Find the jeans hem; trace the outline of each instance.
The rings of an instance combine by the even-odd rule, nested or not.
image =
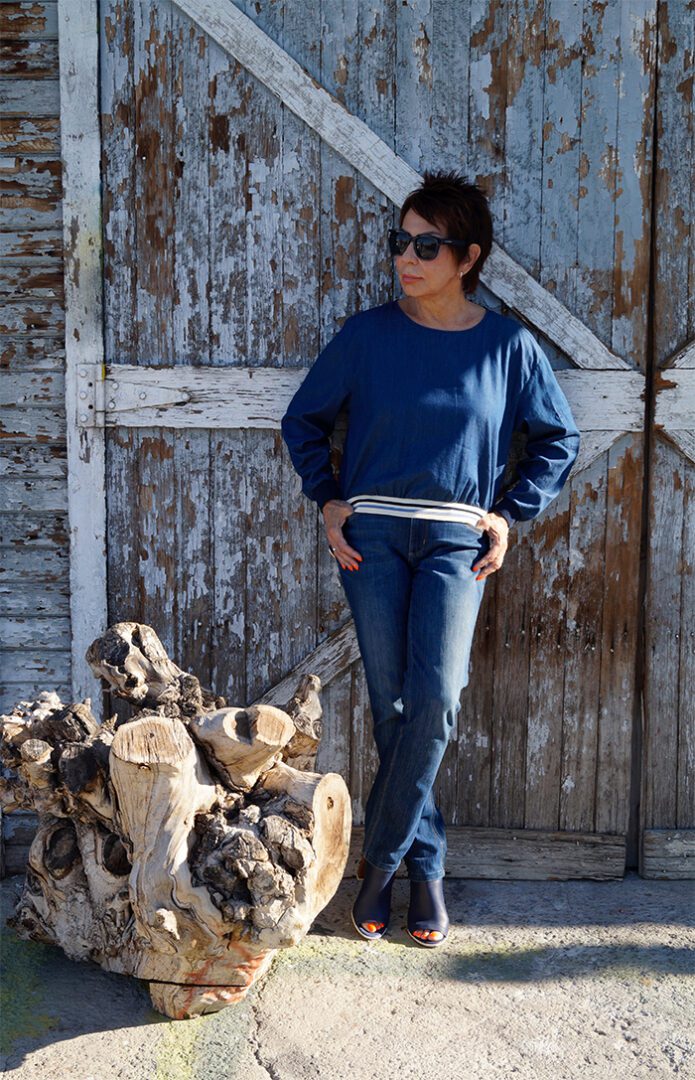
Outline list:
[[[395,873],[399,869],[401,860],[399,860],[398,864],[394,867],[385,867],[378,864],[365,852],[363,852],[365,860],[372,866],[385,872]]]

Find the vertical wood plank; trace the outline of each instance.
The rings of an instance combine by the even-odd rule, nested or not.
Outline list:
[[[693,536],[692,513],[693,463],[661,436],[658,425],[653,432],[649,487],[644,696],[640,822],[641,830],[695,829],[695,799],[693,776],[695,735],[693,621]],[[658,4],[658,57],[656,117],[656,169],[653,210],[657,240],[654,251],[654,388],[659,395],[666,359],[695,337],[695,276],[693,210],[695,199],[692,180],[695,157],[695,13],[687,0]],[[682,854],[680,869],[675,861],[668,874],[688,873]],[[640,861],[640,872],[654,873],[646,858]],[[631,59],[634,67],[650,58],[639,55]]]
[[[360,309],[360,214],[357,172],[323,142],[319,148],[318,248],[320,257],[318,292],[319,300],[317,353],[337,333],[347,316]],[[360,70],[366,57],[359,34],[360,6],[345,0],[321,6],[321,50],[318,70],[312,71],[326,90],[333,94],[350,110],[359,115],[363,104],[360,89]],[[345,685],[336,692],[345,710],[341,717],[346,736],[344,741],[333,735],[333,743],[339,753],[349,752],[349,762],[343,757],[343,773],[351,793],[356,821],[361,821],[368,791],[364,790],[365,766],[375,751],[371,729],[371,711],[363,712],[368,706],[368,697],[361,658],[344,676]],[[350,613],[335,559],[329,554],[322,512],[307,503],[307,526],[312,522],[311,549],[305,548],[306,566],[314,565],[316,578],[316,615],[317,643],[349,617]],[[334,438],[333,460],[339,463],[339,441]]]
[[[684,529],[684,460],[669,446],[656,439],[654,445],[651,467],[650,520],[654,525],[651,532],[647,615],[645,626],[645,644],[648,666],[645,675],[645,704],[648,720],[644,743],[643,810],[644,828],[677,828],[678,758],[678,704],[679,692],[681,575],[675,571],[680,564]]]
[[[282,206],[280,239],[282,243],[283,363],[285,367],[301,368],[312,365],[319,351],[321,273],[319,188],[321,139],[290,110],[283,108]],[[281,596],[282,600],[281,648],[286,668],[290,669],[312,650],[334,626],[318,629],[317,624],[315,507],[301,493],[301,479],[295,471],[283,442],[280,467],[282,530]],[[291,6],[284,7],[284,18],[278,40],[311,74],[319,75],[321,50],[313,22],[306,19],[304,8]],[[336,733],[336,724],[329,721],[320,745],[324,758],[328,755],[330,736]],[[347,712],[340,716],[340,726],[347,725]],[[349,693],[350,673],[342,675]],[[324,687],[324,710],[329,707]]]
[[[208,37],[172,4],[172,70],[173,154],[175,173],[172,195],[174,201],[173,274],[173,363],[194,366],[209,363],[210,353],[209,159],[208,122],[209,92]],[[211,633],[214,616],[213,571],[214,550],[210,525],[210,432],[193,429],[173,432],[173,463],[176,487],[176,535],[178,539],[176,566],[177,615],[175,629],[175,651],[179,664],[195,673],[206,686],[211,687]]]
[[[524,822],[526,771],[525,755],[530,682],[535,674],[530,666],[532,621],[530,588],[537,556],[532,523],[516,523],[503,567],[493,577],[495,591],[488,599],[489,606],[485,618],[490,625],[491,654],[481,662],[479,679],[487,678],[491,686],[477,689],[483,719],[476,736],[483,759],[479,783],[475,786],[477,820],[462,820],[462,824],[487,824],[497,827],[522,827]]]
[[[656,81],[656,0],[635,0],[629,4],[617,4],[620,20],[620,84],[627,90],[620,95],[615,154],[617,169],[615,195],[615,221],[613,297],[613,347],[615,352],[644,368],[647,328],[652,202],[652,170],[654,166],[654,100]],[[679,52],[683,55],[683,45],[679,42]]]
[[[103,175],[103,237],[104,339],[106,356],[110,365],[137,362],[137,342],[135,320],[136,276],[137,272],[135,194],[135,106],[133,56],[134,17],[132,0],[104,0],[100,13],[100,93]],[[138,503],[134,495],[138,490],[139,430],[116,427],[105,431],[105,456],[108,526],[107,563],[107,625],[126,620],[139,621],[139,544]],[[111,692],[105,692],[108,713],[124,720],[132,714],[128,704]]]
[[[176,169],[173,77],[172,3],[153,5],[140,0],[133,0],[133,36],[135,117],[135,248],[137,261],[134,304],[138,364],[157,367],[174,355],[174,283],[175,185]],[[141,429],[137,434],[138,489],[136,533],[138,540],[138,566],[135,584],[140,619],[153,627],[174,660],[179,661],[176,632],[179,603],[176,568],[181,559],[176,515],[175,434],[168,429]]]
[[[90,696],[95,717],[103,718],[102,688],[86,662],[85,653],[90,643],[107,627],[105,465],[103,430],[80,426],[81,408],[80,390],[87,378],[81,374],[80,364],[103,364],[100,175],[101,151],[97,92],[98,82],[98,12],[96,0],[60,0],[58,7],[60,81],[61,91],[61,154],[63,165],[63,218],[66,367],[66,403],[70,540],[70,600],[73,697],[78,701]]]
[[[246,250],[247,312],[246,363],[281,367],[283,306],[282,289],[281,207],[282,189],[283,107],[277,98],[255,78],[248,74],[249,91],[246,115],[247,130],[254,133],[245,144],[247,171],[245,184],[246,214]],[[286,673],[280,647],[282,594],[281,577],[282,518],[281,473],[282,438],[280,432],[253,429],[246,432],[247,515],[246,578],[246,672],[248,701],[257,699]],[[272,3],[262,13],[263,27],[275,40],[282,26],[281,5]],[[260,17],[255,5],[248,1],[242,8],[252,19]]]
[[[690,461],[684,461],[683,528],[680,574],[681,578],[679,679],[677,789],[676,827],[680,829],[695,829],[695,621],[692,616],[695,611],[695,469]]]
[[[639,730],[639,679],[638,661],[642,646],[639,634],[640,544],[644,474],[643,437],[641,433],[622,436],[609,450],[606,496],[604,598],[600,640],[600,691],[595,826],[596,831],[618,835],[627,833],[630,816],[631,772],[635,766],[634,753],[639,757],[640,749],[633,741]]]
[[[606,471],[605,456],[601,455],[592,465],[570,480],[569,552],[570,558],[566,620],[563,648],[565,659],[565,690],[563,703],[559,817],[559,827],[564,830],[592,831],[594,826],[597,760],[597,737],[599,709],[602,611],[605,588]]]
[[[558,828],[562,726],[566,651],[565,642],[565,610],[569,579],[568,560],[569,488],[565,486],[550,510],[535,520],[532,532],[535,560],[530,585],[530,648],[529,701],[525,763],[526,782],[524,824],[526,828]]]
[[[221,366],[246,364],[247,289],[246,198],[246,144],[249,137],[247,105],[254,88],[241,64],[229,58],[214,41],[209,40],[209,180],[210,202],[209,246],[210,270],[210,363]],[[248,478],[246,466],[246,432],[242,430],[219,430],[212,437],[211,471],[212,531],[214,608],[211,685],[232,704],[248,705],[246,666],[246,567]]]

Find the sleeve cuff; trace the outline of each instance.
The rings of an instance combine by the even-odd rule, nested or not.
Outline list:
[[[502,505],[498,506],[493,506],[491,512],[496,513],[505,518],[509,526],[511,527],[515,524],[517,519],[513,516],[509,509]]]
[[[330,478],[320,483],[311,493],[310,498],[318,504],[322,510],[325,503],[333,499],[342,499],[342,494],[338,485],[334,478]]]

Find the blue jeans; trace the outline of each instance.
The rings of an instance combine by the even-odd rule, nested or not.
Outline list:
[[[463,523],[355,512],[343,524],[344,539],[364,558],[356,571],[338,569],[353,617],[368,688],[379,767],[365,807],[364,854],[369,863],[385,870],[396,870],[404,858],[410,880],[434,880],[444,877],[446,853],[445,821],[431,791],[448,742],[455,729],[461,691],[468,683],[471,646],[486,579],[478,581],[471,567],[489,548],[489,535]]]

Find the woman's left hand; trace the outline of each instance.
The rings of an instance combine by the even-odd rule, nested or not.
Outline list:
[[[476,580],[480,580],[492,574],[502,566],[508,545],[509,524],[503,516],[494,512],[490,512],[483,515],[475,525],[483,529],[490,535],[490,545],[489,549],[482,558],[472,565],[472,570],[477,573]]]

